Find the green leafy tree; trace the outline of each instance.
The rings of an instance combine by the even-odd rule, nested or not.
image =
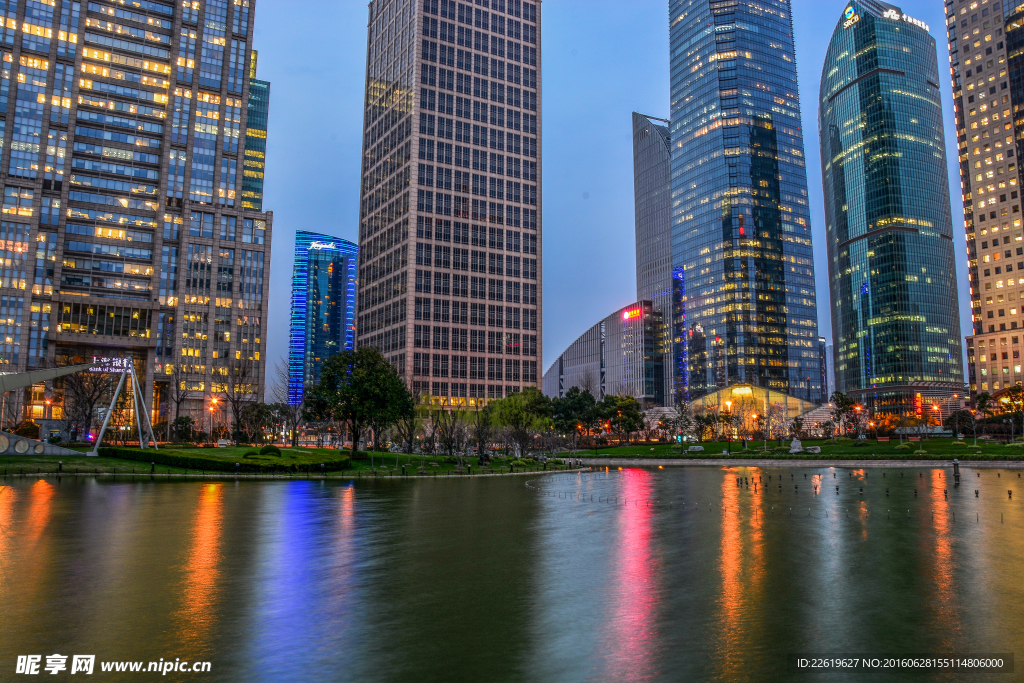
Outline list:
[[[509,430],[509,438],[519,451],[519,456],[523,458],[528,452],[535,436],[545,425],[545,420],[551,413],[551,401],[535,387],[527,387],[523,391],[512,394],[494,404],[495,416],[497,422]]]
[[[624,436],[627,441],[631,441],[631,435],[643,428],[644,415],[641,411],[641,405],[634,397],[609,395],[604,398],[600,405],[600,409],[612,430],[620,434],[620,442]]]
[[[323,364],[316,382],[307,390],[305,416],[309,420],[348,422],[352,438],[352,454],[356,452],[361,434],[368,428],[374,428],[379,440],[379,433],[389,428],[414,409],[413,398],[393,367],[387,362],[375,347],[362,347],[356,350],[345,350],[331,357]]]
[[[555,430],[569,439],[572,450],[576,451],[580,438],[589,432],[594,422],[599,419],[599,411],[597,401],[590,392],[575,386],[567,390],[565,397],[556,397],[551,400],[552,418],[553,425]]]
[[[836,391],[831,396],[830,401],[832,404],[832,420],[841,434],[845,435],[856,421],[855,412],[855,408],[856,404],[854,400],[842,392]]]

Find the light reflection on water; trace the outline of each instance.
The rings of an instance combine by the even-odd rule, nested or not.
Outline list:
[[[551,477],[480,479],[457,481],[106,482],[85,479],[9,480],[0,489],[0,677],[4,680],[18,654],[84,653],[110,660],[210,659],[209,681],[771,681],[818,680],[789,672],[784,655],[797,652],[964,653],[1014,652],[1024,641],[1024,587],[1019,579],[1024,512],[1006,493],[1020,482],[1015,472],[965,471],[965,486],[954,488],[943,469],[897,471],[763,469],[741,467],[614,471]],[[828,674],[829,681],[890,679]],[[935,673],[920,680],[957,680]]]

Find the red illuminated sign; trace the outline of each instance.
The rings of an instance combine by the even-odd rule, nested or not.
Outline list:
[[[628,310],[623,312],[622,316],[624,320],[628,320],[642,316],[642,309],[635,309],[633,310]]]

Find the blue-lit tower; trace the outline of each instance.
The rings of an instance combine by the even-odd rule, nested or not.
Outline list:
[[[808,195],[790,4],[789,0],[718,2],[711,0],[670,0],[672,193],[672,263],[678,285],[677,314],[685,313],[685,327],[673,320],[678,359],[686,361],[674,383],[696,398],[736,384],[750,384],[808,401],[821,402],[822,393]]]
[[[292,294],[289,356],[289,403],[295,405],[302,402],[306,385],[315,380],[324,361],[341,350],[354,348],[358,246],[346,240],[324,234],[299,231],[296,234]]]

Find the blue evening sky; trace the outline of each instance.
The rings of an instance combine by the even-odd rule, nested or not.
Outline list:
[[[549,0],[543,3],[543,141],[544,163],[543,270],[544,370],[578,335],[610,312],[636,300],[631,111],[667,118],[669,111],[667,0]],[[308,0],[302,14],[331,29],[310,34],[308,23],[295,22],[293,1],[262,0],[257,7],[255,45],[259,52],[259,77],[272,81],[264,209],[275,211],[267,353],[272,363],[287,356],[290,286],[295,230],[311,230],[357,241],[363,88],[365,73],[367,7],[365,2]],[[799,70],[815,257],[820,333],[831,340],[816,104],[821,65],[829,37],[846,3],[833,0],[793,0],[797,62]],[[945,119],[962,331],[969,330],[965,251],[942,1],[911,0],[900,5],[903,11],[928,23],[937,42]]]

